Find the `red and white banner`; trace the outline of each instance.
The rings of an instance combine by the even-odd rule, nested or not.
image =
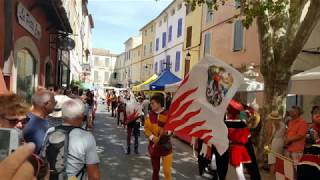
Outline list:
[[[276,180],[294,180],[294,167],[293,162],[283,158],[276,157],[275,172],[276,170]]]
[[[226,151],[229,145],[228,132],[224,122],[224,117],[227,107],[243,80],[242,74],[224,62],[211,57],[205,57],[196,65],[193,68],[189,74],[185,78],[180,85],[173,99],[171,106],[170,106],[168,119],[169,123],[165,126],[166,130],[180,133],[184,133],[196,138],[202,138],[206,144],[215,146],[219,153],[222,154]]]
[[[126,107],[127,123],[131,123],[130,122],[135,120],[141,116],[142,112],[142,105],[138,103],[136,99],[135,98],[134,94],[131,91],[130,93],[130,100],[126,101]]]

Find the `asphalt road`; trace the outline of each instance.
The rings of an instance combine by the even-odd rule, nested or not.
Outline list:
[[[141,127],[140,146],[139,148],[140,154],[138,155],[133,154],[129,155],[125,155],[126,143],[126,131],[122,128],[117,128],[116,119],[111,117],[110,113],[106,112],[104,105],[100,105],[98,109],[93,132],[96,138],[100,160],[100,170],[102,175],[101,180],[150,180],[152,175],[152,169],[150,160],[147,151],[147,146],[148,142],[143,133],[143,129]],[[174,156],[173,169],[173,179],[182,180],[202,180],[203,178],[198,176],[197,160],[193,156],[191,147],[186,144],[181,142],[177,139],[173,139]],[[163,177],[162,171],[161,176]]]

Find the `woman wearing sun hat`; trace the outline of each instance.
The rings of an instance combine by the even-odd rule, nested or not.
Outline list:
[[[268,116],[267,133],[267,137],[268,137],[267,141],[267,145],[271,148],[272,151],[281,154],[283,154],[284,140],[284,138],[286,130],[285,124],[282,121],[282,117],[279,113],[278,111],[272,111]],[[275,165],[276,159],[274,155],[270,153],[268,155],[268,163],[270,167],[270,175],[274,176],[275,172]]]

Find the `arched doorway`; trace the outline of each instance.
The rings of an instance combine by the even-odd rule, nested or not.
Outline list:
[[[47,62],[45,66],[45,86],[47,87],[51,85],[52,85],[52,66],[50,62]]]
[[[22,49],[17,51],[16,59],[17,79],[17,94],[24,98],[29,102],[31,101],[31,98],[35,91],[35,72],[36,62],[33,56],[29,51],[25,49]]]

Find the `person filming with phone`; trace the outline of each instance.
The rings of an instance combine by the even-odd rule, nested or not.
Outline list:
[[[18,179],[31,180],[38,179],[40,180],[48,178],[48,168],[46,163],[40,158],[34,154],[33,154],[35,147],[34,143],[28,143],[23,145],[22,131],[27,121],[27,114],[30,110],[30,107],[22,98],[15,94],[0,94],[0,161],[0,175],[1,179],[11,180],[12,179]]]

